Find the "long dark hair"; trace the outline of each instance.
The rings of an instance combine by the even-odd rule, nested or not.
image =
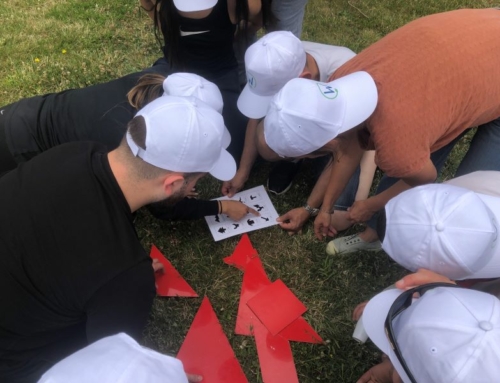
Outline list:
[[[183,59],[179,54],[180,32],[180,16],[172,0],[158,0],[157,4],[154,8],[154,17],[155,35],[160,44],[165,45],[166,58],[170,65],[178,67],[182,69],[184,64]],[[249,11],[248,0],[236,0],[236,7],[237,27],[242,29],[247,27],[249,16]],[[271,4],[272,0],[261,0],[262,26],[267,30],[270,24],[275,20],[271,10]],[[159,34],[161,31],[161,37]]]

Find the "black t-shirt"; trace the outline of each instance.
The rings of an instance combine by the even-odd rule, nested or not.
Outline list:
[[[199,19],[195,19],[179,16],[180,31],[179,44],[179,55],[183,63],[183,67],[176,69],[195,73],[215,82],[213,76],[237,68],[237,63],[233,47],[233,43],[236,26],[231,22],[228,11],[227,0],[219,0],[207,17]]]
[[[58,145],[69,142],[86,140],[99,142],[105,145],[109,151],[118,146],[126,130],[127,123],[132,119],[137,111],[128,103],[127,93],[134,87],[141,76],[147,73],[159,73],[166,76],[171,72],[167,65],[157,65],[140,72],[134,73],[109,82],[78,89],[74,89],[23,99],[6,107],[5,124],[5,129],[7,141],[12,154],[18,163],[27,160],[38,154]]]
[[[123,331],[138,337],[146,323],[155,293],[154,278],[151,261],[140,243],[133,225],[130,209],[111,171],[105,148],[97,143],[79,142],[58,146],[23,164],[0,179],[0,382],[34,382],[50,366],[77,349],[104,336]]]

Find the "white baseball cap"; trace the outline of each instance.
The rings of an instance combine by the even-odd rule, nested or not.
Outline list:
[[[165,170],[187,173],[196,172],[207,172],[216,178],[223,181],[232,179],[236,171],[236,164],[233,157],[224,149],[222,139],[225,129],[222,115],[196,97],[189,97],[162,96],[148,104],[137,113],[136,117],[141,116],[145,119],[146,127],[146,149],[139,148],[127,131],[126,138],[132,153],[150,164]]]
[[[163,82],[164,95],[177,96],[183,97],[190,96],[196,97],[214,109],[221,114],[223,110],[223,100],[222,95],[217,85],[196,74],[179,72],[169,75]],[[227,127],[224,131],[223,142],[224,149],[228,147],[231,141],[231,137]]]
[[[280,91],[285,84],[290,80],[299,76],[304,70],[306,63],[306,53],[300,40],[290,32],[286,31],[279,31],[268,33],[248,48],[245,54],[245,64],[247,76],[247,84],[238,98],[237,105],[240,111],[247,117],[257,119],[265,116],[273,96]]]
[[[123,332],[99,340],[67,357],[56,364],[42,376],[38,383],[87,383],[91,382],[108,383],[188,383],[182,362],[175,358],[164,355],[150,349],[141,346],[134,340]]]
[[[200,11],[212,8],[217,4],[218,0],[173,0],[175,6],[179,11],[184,12],[189,12]]]
[[[377,105],[378,96],[376,84],[371,76],[365,71],[353,73],[328,83],[324,83],[301,78],[290,80],[273,99],[264,122],[264,136],[269,147],[279,155],[283,157],[298,157],[309,154],[322,147],[340,134],[357,126],[370,117]]]
[[[500,277],[500,247],[498,233],[500,218],[500,198],[473,192],[464,188],[443,184],[431,184],[410,189],[390,200],[385,207],[386,219],[385,235],[382,246],[389,256],[411,272],[424,267],[454,280],[478,278],[493,278]]]
[[[410,371],[417,382],[428,383],[479,383],[494,382],[498,380],[498,367],[500,363],[500,301],[494,295],[469,289],[452,287],[436,287],[413,301],[410,307],[403,311],[392,321],[393,331],[403,358]],[[385,331],[385,322],[392,305],[402,290],[386,290],[370,300],[363,312],[363,324],[368,335],[375,345],[388,356],[404,383],[411,383],[392,348]]]

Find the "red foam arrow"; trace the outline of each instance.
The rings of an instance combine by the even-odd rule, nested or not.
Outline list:
[[[229,256],[223,259],[226,264],[234,266],[243,271],[244,271],[249,262],[254,258],[258,257],[258,253],[251,243],[249,238],[247,234],[243,234],[233,253]]]
[[[161,296],[172,297],[180,296],[181,297],[199,297],[196,293],[172,265],[159,250],[155,245],[152,245],[150,256],[152,259],[156,259],[164,265],[164,272],[155,272],[155,280],[157,287],[157,295]]]
[[[207,297],[205,297],[194,319],[186,337],[177,356],[183,363],[186,373],[201,375],[204,383],[249,383],[244,374],[227,338],[224,333],[215,313]]]
[[[256,318],[255,314],[252,311],[247,305],[248,300],[271,284],[263,268],[260,258],[254,258],[247,264],[243,277],[238,310],[235,329],[235,333],[241,335],[253,335],[252,332],[253,322]]]
[[[299,383],[291,349],[289,342],[284,338],[279,335],[273,336],[258,319],[254,323],[253,331],[255,338],[256,344],[263,381],[265,383]]]

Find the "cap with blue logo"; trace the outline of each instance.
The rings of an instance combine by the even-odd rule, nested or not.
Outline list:
[[[324,83],[301,78],[290,80],[273,99],[271,103],[264,122],[264,135],[267,145],[279,156],[292,158],[306,155],[318,150],[340,134],[357,126],[369,118],[377,106],[378,94],[376,85],[372,77],[366,72],[360,71],[348,75],[328,83]]]
[[[306,63],[306,53],[300,40],[290,32],[286,31],[270,32],[248,48],[245,54],[245,64],[247,76],[247,83],[239,97],[237,103],[239,109],[246,117],[257,119],[265,116],[273,96],[280,91],[283,86],[290,80],[298,77],[304,70]]]

